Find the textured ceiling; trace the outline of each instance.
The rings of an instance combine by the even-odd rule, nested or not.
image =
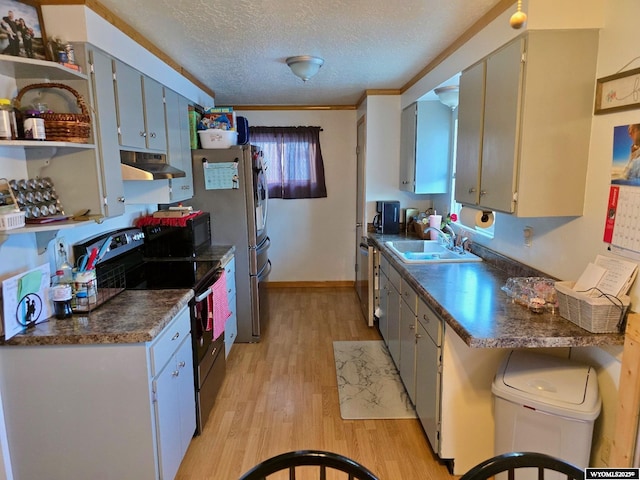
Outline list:
[[[354,105],[367,89],[400,89],[500,0],[233,0],[101,0],[102,4],[131,26],[207,86],[216,91],[216,105]],[[285,63],[286,57],[305,54],[323,57],[326,62],[315,77],[304,83],[292,73]]]

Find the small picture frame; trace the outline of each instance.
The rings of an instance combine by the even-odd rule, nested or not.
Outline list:
[[[35,0],[0,0],[0,54],[43,60],[51,60],[47,52],[47,41],[40,6]]]
[[[640,68],[638,68],[597,79],[594,115],[603,114],[640,108]]]

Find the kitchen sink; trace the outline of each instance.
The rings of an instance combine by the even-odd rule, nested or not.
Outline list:
[[[430,263],[463,262],[482,262],[481,258],[470,252],[461,250],[451,250],[442,244],[437,240],[400,240],[398,241],[388,241],[384,243],[396,254],[397,254],[404,263],[422,263],[426,264]]]

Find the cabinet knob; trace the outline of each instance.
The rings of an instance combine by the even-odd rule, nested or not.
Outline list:
[[[121,196],[122,197],[118,197],[117,200],[120,203],[125,203],[126,199],[125,201],[125,197]]]
[[[185,361],[181,361],[178,363],[178,367],[180,368],[184,368],[186,364]]]
[[[423,314],[423,319],[427,322],[429,322],[429,319],[427,315],[425,314]]]
[[[151,138],[156,138],[156,136],[157,136],[155,132],[151,132],[150,135]]]
[[[174,340],[178,339],[180,335],[180,332],[176,332],[172,338],[171,340],[173,341]]]
[[[474,193],[476,192],[476,188],[474,187],[472,187],[468,189],[468,193]]]
[[[415,325],[409,325],[409,329],[412,330],[416,329],[415,328]]]
[[[483,190],[480,191],[480,196],[482,196],[486,195],[487,192]]]
[[[175,370],[176,371],[173,371],[171,375],[173,376],[171,377],[178,377],[179,375],[179,371]]]
[[[417,334],[415,335],[416,339],[418,339],[422,338],[422,335],[421,334]]]

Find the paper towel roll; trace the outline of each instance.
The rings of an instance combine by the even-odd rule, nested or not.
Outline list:
[[[430,215],[429,218],[429,225],[430,227],[434,227],[438,229],[440,229],[442,220],[442,216],[440,215]],[[433,240],[438,240],[438,233],[434,231],[430,231],[430,239]]]
[[[469,207],[462,207],[460,214],[460,222],[467,227],[472,227],[487,228],[493,225],[494,221],[494,214],[489,211],[484,211]]]

